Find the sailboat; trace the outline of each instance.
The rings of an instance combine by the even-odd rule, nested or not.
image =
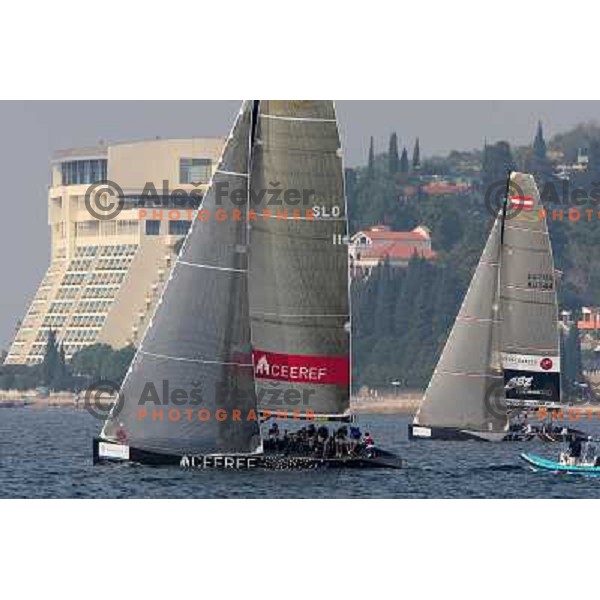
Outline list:
[[[521,437],[509,423],[509,407],[560,402],[560,353],[557,300],[552,250],[539,193],[533,175],[513,171],[508,177],[506,197],[495,221],[455,322],[413,422],[409,427],[409,438],[429,439],[502,441]]]
[[[321,457],[305,452],[283,452],[263,438],[260,423],[272,419],[295,421],[349,419],[350,390],[350,322],[347,248],[333,243],[334,235],[346,236],[347,224],[339,134],[333,101],[245,101],[236,120],[206,194],[185,239],[162,296],[121,387],[119,397],[94,445],[94,462],[123,461],[201,469],[308,468],[320,467],[399,468],[402,460],[385,450],[344,457]]]

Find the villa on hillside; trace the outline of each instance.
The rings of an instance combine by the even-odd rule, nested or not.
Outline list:
[[[387,260],[393,268],[403,268],[407,266],[410,259],[415,255],[429,260],[436,259],[437,253],[431,249],[431,234],[428,228],[422,225],[416,227],[411,231],[404,232],[392,231],[390,227],[382,225],[377,225],[365,230],[357,232],[350,240],[349,253],[352,277],[357,278],[368,277],[373,268]]]

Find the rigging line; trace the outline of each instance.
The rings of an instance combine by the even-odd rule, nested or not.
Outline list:
[[[178,260],[176,264],[181,264],[187,266],[198,268],[203,268],[222,271],[231,272],[247,273],[247,269],[239,269],[228,267],[220,267],[212,265],[201,264],[195,263],[191,263],[186,261]]]
[[[143,350],[139,350],[139,353],[153,357],[184,362],[187,362],[203,364],[209,364],[229,366],[246,367],[253,367],[253,363],[242,363],[222,361],[197,359],[193,359],[182,357],[177,357],[169,355],[154,353],[147,351]]]
[[[252,163],[252,156],[254,148],[255,143],[258,142],[256,133],[257,133],[258,118],[259,116],[260,100],[252,100],[251,120],[250,143],[249,161],[248,162],[250,166]]]
[[[507,179],[506,190],[503,202],[502,209],[501,222],[500,243],[501,248],[504,243],[504,239],[506,216],[508,203],[508,199],[510,191],[511,170],[509,171]]]

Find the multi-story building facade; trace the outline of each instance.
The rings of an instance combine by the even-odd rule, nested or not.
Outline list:
[[[49,267],[18,330],[5,361],[9,364],[35,364],[42,361],[49,329],[55,330],[68,358],[81,348],[96,343],[106,343],[116,348],[139,342],[173,264],[178,246],[190,225],[191,210],[206,188],[221,152],[223,139],[165,140],[160,139],[59,152],[51,163],[51,181],[48,197],[48,212],[51,231],[51,259]],[[99,196],[91,195],[86,205],[86,194],[91,186],[107,180],[116,183],[122,191],[125,201],[119,213],[109,219],[110,212],[90,211]],[[104,195],[100,208],[113,206],[117,198]],[[175,189],[183,191],[174,197],[172,193]]]

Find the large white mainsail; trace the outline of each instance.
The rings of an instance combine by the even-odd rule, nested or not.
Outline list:
[[[491,434],[505,431],[507,424],[506,412],[502,407],[502,374],[498,368],[496,327],[499,321],[497,308],[498,266],[502,218],[500,214],[496,219],[462,305],[414,421],[413,433],[418,436],[420,427],[454,428]]]
[[[340,141],[333,101],[275,101],[260,101],[252,162],[251,185],[251,202],[258,218],[251,221],[251,248],[249,285],[252,339],[260,409],[273,411],[297,411],[301,416],[310,415],[337,417],[348,413],[350,396],[348,258],[345,240],[347,226]]]
[[[186,453],[251,453],[261,448],[259,427],[256,416],[256,401],[251,353],[247,282],[248,278],[247,201],[233,206],[229,199],[248,198],[251,104],[245,103],[227,140],[222,156],[200,208],[202,215],[196,214],[161,298],[121,389],[121,402],[108,418],[101,438],[121,441],[141,449]],[[225,210],[226,218],[217,218],[217,209]],[[233,208],[239,211],[234,219]]]
[[[537,186],[532,175],[513,172],[510,177],[506,219],[502,239],[500,298],[502,317],[502,359],[506,399],[518,401],[560,401],[560,347],[558,327],[558,310],[553,257],[546,221]]]

